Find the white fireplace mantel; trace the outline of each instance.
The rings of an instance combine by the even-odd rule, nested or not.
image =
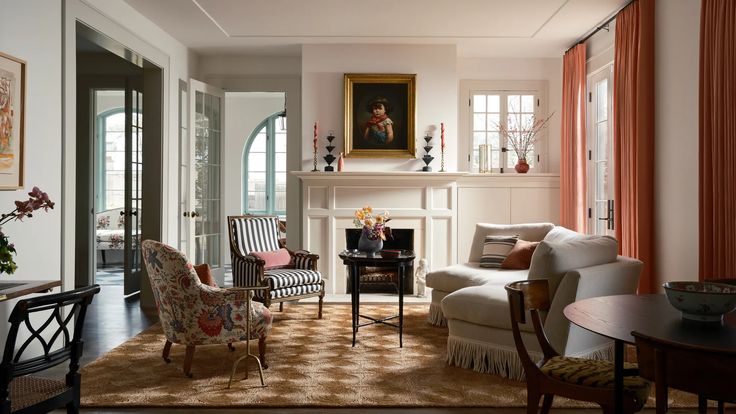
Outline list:
[[[319,267],[325,279],[327,293],[344,293],[346,286],[345,268],[336,254],[345,248],[345,228],[353,228],[354,211],[368,204],[378,211],[388,210],[392,219],[390,226],[396,228],[413,228],[415,233],[415,251],[418,258],[427,258],[431,270],[466,260],[476,222],[510,223],[534,221],[557,222],[559,217],[559,176],[552,174],[477,174],[461,172],[365,172],[291,172],[302,180],[302,247],[320,255]]]

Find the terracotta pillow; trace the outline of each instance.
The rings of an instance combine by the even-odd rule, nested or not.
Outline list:
[[[532,256],[539,242],[533,242],[522,240],[518,240],[502,263],[500,268],[507,269],[529,269],[530,267]]]
[[[265,268],[267,269],[289,265],[291,261],[291,257],[287,249],[283,248],[274,251],[258,252],[251,252],[250,255],[261,259],[265,261]]]
[[[193,266],[196,273],[199,278],[201,283],[213,287],[218,287],[218,286],[211,272],[210,266],[205,263],[203,264],[195,265]]]

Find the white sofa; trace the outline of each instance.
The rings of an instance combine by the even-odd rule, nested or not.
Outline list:
[[[448,325],[448,361],[451,365],[523,380],[524,372],[516,351],[511,329],[507,296],[504,286],[510,282],[528,279],[548,279],[550,284],[551,308],[544,321],[544,329],[555,349],[563,355],[602,359],[613,359],[613,341],[571,324],[563,314],[564,307],[572,302],[586,298],[610,295],[635,293],[642,266],[641,261],[617,255],[617,242],[611,237],[586,236],[547,222],[515,225],[477,224],[468,262],[455,265],[429,273],[426,278],[427,286],[432,288],[429,322],[436,325]],[[479,267],[483,245],[486,235],[518,235],[521,240],[540,241],[532,257],[530,269],[525,270],[508,270]],[[526,325],[527,331],[522,333],[527,348],[534,357],[543,358],[530,324]]]
[[[96,250],[100,250],[103,263],[106,263],[106,257],[105,252],[108,250],[123,250],[125,241],[125,222],[126,216],[123,214],[124,208],[113,209],[101,211],[96,214]],[[140,243],[138,229],[132,229],[133,236],[133,245],[136,250]]]

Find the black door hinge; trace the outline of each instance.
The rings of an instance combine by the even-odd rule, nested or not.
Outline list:
[[[590,208],[588,208],[588,218],[592,218],[592,209]]]
[[[592,102],[592,92],[589,92],[589,102]]]
[[[588,159],[591,160],[592,160],[592,150],[589,150],[588,153]]]

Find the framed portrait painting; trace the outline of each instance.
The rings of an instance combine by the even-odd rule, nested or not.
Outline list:
[[[345,157],[396,158],[415,158],[415,74],[344,74],[345,100]]]
[[[0,52],[0,189],[17,189],[23,186],[23,155],[25,88],[26,62]]]

